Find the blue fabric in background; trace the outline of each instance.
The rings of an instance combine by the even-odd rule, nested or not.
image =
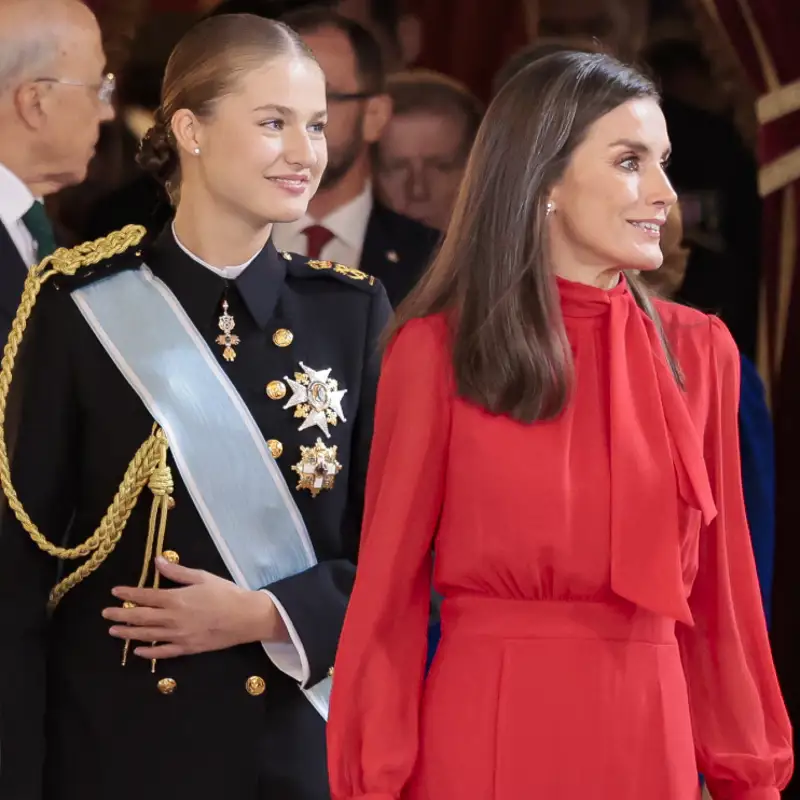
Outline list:
[[[774,569],[775,539],[775,491],[774,438],[772,420],[766,403],[764,386],[754,364],[745,357],[741,355],[741,385],[739,419],[742,477],[745,505],[765,614],[769,625],[771,608],[771,593]]]
[[[441,633],[440,622],[431,623],[428,628],[428,649],[426,665],[426,674],[430,667],[437,648]]]

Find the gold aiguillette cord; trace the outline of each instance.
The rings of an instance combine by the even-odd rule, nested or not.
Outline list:
[[[156,558],[162,555],[166,531],[168,512],[175,505],[172,496],[174,485],[171,469],[167,462],[168,444],[162,430],[153,430],[159,440],[160,454],[158,467],[154,471],[149,480],[148,485],[153,494],[143,566],[137,586],[142,589],[146,584],[154,549]],[[130,647],[130,640],[126,640],[123,648],[122,659],[122,666],[126,665]],[[158,589],[160,585],[160,573],[154,564],[153,588]],[[134,608],[136,604],[128,601],[123,604],[123,608]],[[151,659],[151,672],[155,673],[156,659]]]

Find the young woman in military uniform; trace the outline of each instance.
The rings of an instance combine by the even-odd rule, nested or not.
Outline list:
[[[336,646],[354,574],[379,362],[375,345],[391,311],[380,283],[355,269],[278,252],[270,242],[271,223],[301,217],[326,165],[324,75],[290,29],[262,18],[231,14],[202,21],[178,44],[167,69],[157,123],[142,146],[141,164],[164,180],[177,207],[174,225],[152,241],[135,226],[70,251],[60,250],[32,272],[12,336],[0,387],[6,387],[21,340],[20,371],[12,390],[21,390],[24,404],[10,473],[4,444],[0,451],[0,472],[9,502],[0,542],[0,796],[4,800],[104,800],[200,798],[319,800],[327,797],[324,721]]]

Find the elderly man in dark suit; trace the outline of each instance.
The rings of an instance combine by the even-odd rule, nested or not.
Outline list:
[[[113,77],[104,75],[105,59],[98,23],[85,5],[77,0],[5,0],[0,6],[0,224],[0,327],[0,336],[5,340],[18,305],[28,267],[55,249],[55,237],[41,199],[64,187],[82,182],[99,135],[99,123],[112,117]]]
[[[55,250],[56,238],[42,200],[62,188],[83,181],[99,135],[100,122],[113,118],[111,100],[114,87],[113,76],[104,75],[105,59],[98,22],[86,6],[76,0],[3,0],[0,7],[0,346],[4,345],[20,301],[28,268]],[[10,396],[5,422],[10,450],[14,447],[21,396],[16,385]],[[6,500],[0,495],[0,507]]]

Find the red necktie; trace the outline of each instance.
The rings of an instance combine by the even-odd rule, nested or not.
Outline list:
[[[322,249],[334,238],[334,234],[326,228],[320,225],[312,225],[303,230],[307,238],[307,252],[306,254],[309,259],[318,260],[320,257]]]

